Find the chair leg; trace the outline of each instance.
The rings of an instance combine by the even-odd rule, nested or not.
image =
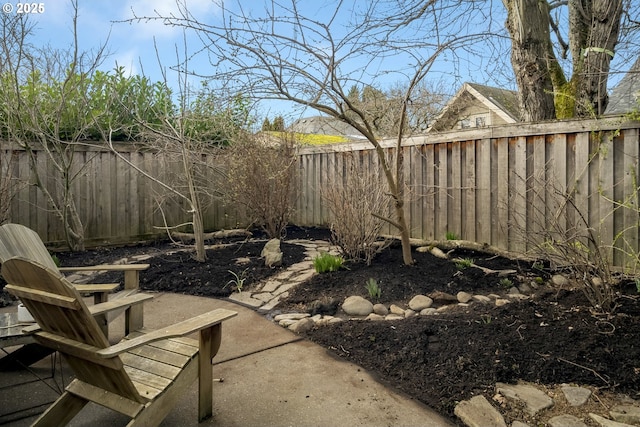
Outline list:
[[[199,336],[199,398],[198,421],[201,422],[212,417],[212,384],[213,380],[212,373],[212,360],[218,352],[221,344],[222,330],[222,324],[220,323],[209,328],[201,330]]]
[[[68,392],[64,392],[35,422],[32,426],[39,427],[50,427],[63,426],[69,423],[74,417],[88,402],[87,400],[74,395]]]

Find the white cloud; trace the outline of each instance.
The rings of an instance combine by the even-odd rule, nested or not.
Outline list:
[[[130,19],[135,17],[142,18],[153,18],[173,16],[178,17],[182,17],[181,8],[177,4],[185,5],[190,14],[197,18],[201,17],[205,19],[213,14],[217,14],[218,6],[211,0],[131,0],[125,7],[122,13],[122,20]],[[156,19],[146,20],[142,19],[140,22],[136,22],[134,28],[134,36],[145,39],[150,38],[173,37],[181,31],[180,28],[164,25],[161,19]]]
[[[113,68],[118,67],[123,67],[126,78],[127,77],[138,74],[138,68],[139,56],[136,50],[131,50],[124,52],[115,54],[113,57],[114,59]]]

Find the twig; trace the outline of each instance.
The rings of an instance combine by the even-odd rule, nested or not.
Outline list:
[[[608,387],[610,384],[608,380],[607,380],[597,372],[594,370],[585,366],[576,363],[565,359],[563,358],[557,357],[557,360],[567,363],[572,365],[586,370],[591,372],[596,376],[606,383]]]

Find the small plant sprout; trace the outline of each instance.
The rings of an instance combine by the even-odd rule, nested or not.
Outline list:
[[[637,293],[640,294],[640,278],[636,278],[635,280],[636,288]]]
[[[507,288],[508,288],[512,287],[513,283],[512,280],[506,277],[500,279],[499,283],[502,287]]]
[[[232,274],[234,278],[228,281],[226,285],[223,288],[230,284],[235,286],[236,290],[240,293],[242,292],[242,288],[243,288],[245,280],[247,279],[247,270],[249,269],[245,269],[239,274],[238,274],[231,270],[227,271]]]
[[[447,231],[445,235],[446,240],[458,240],[458,236],[453,232]]]
[[[338,270],[343,267],[344,261],[342,257],[334,255],[324,252],[317,256],[314,260],[314,265],[315,269],[318,273],[333,272]]]
[[[378,283],[375,279],[371,278],[369,278],[366,284],[366,288],[367,290],[369,295],[372,299],[379,300],[381,296],[381,289]]]
[[[462,270],[470,267],[474,264],[474,260],[470,258],[465,258],[461,259],[456,259],[454,262],[456,266],[459,270]]]

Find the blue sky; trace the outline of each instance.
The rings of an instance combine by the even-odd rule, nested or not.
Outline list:
[[[107,43],[110,55],[101,66],[102,70],[112,70],[117,64],[123,67],[131,74],[143,74],[154,81],[163,79],[157,56],[165,69],[177,63],[176,48],[180,57],[184,57],[184,34],[182,29],[163,25],[162,21],[122,22],[137,16],[148,16],[177,14],[175,0],[79,0],[78,32],[81,50],[89,51]],[[31,16],[36,25],[36,41],[44,45],[49,44],[56,48],[67,49],[72,41],[72,7],[69,0],[44,0],[45,13]],[[472,80],[481,83],[509,85],[509,81],[486,81],[487,77],[478,75],[477,70],[465,69],[463,63],[458,75],[446,77],[451,81],[448,90],[452,95],[463,82]],[[204,21],[218,19],[222,13],[212,0],[187,0],[189,11],[195,16],[202,16]],[[300,2],[315,19],[322,19],[322,13],[330,14],[322,4],[315,2]],[[189,67],[202,73],[212,70],[209,62],[201,55],[190,60]],[[292,109],[289,104],[273,102],[262,109],[270,116],[283,112],[287,113]],[[398,82],[399,76],[388,76],[386,81],[379,77],[375,84],[383,88]],[[241,3],[247,9],[255,8],[251,12],[260,13],[262,0],[253,0]],[[191,55],[200,45],[194,35],[187,35],[187,48]],[[168,83],[177,85],[177,74],[167,69]],[[443,74],[450,74],[451,63],[442,63],[439,67]],[[471,65],[479,63],[475,58],[466,58]],[[307,111],[296,114],[310,115],[318,113]],[[191,77],[190,83],[197,86],[197,81]],[[15,4],[16,0],[6,0]]]
[[[78,32],[81,50],[90,51],[106,43],[111,54],[102,65],[102,70],[112,70],[117,64],[123,67],[131,74],[144,74],[154,81],[161,80],[162,75],[156,53],[156,45],[162,66],[166,69],[177,62],[176,49],[181,59],[185,56],[183,29],[163,25],[162,21],[132,22],[122,22],[137,16],[169,15],[177,12],[175,0],[79,0]],[[507,65],[498,70],[487,67],[487,58],[476,57],[462,53],[458,59],[456,73],[451,73],[452,65],[451,60],[439,63],[431,77],[434,81],[445,79],[448,92],[453,95],[464,81],[469,81],[515,89],[508,60],[508,54],[501,57]],[[68,48],[72,41],[72,9],[69,0],[44,0],[45,12],[40,15],[30,15],[36,24],[36,42],[63,49]],[[202,16],[204,21],[219,19],[221,13],[213,0],[187,0],[189,11],[195,16]],[[204,74],[210,72],[211,67],[205,55],[198,55],[188,63],[190,68]],[[270,116],[281,113],[288,114],[291,109],[290,105],[282,103],[272,103],[263,107],[263,111]],[[323,10],[322,3],[315,1],[310,3],[300,2],[318,19],[322,19]],[[501,1],[494,1],[493,6],[497,16],[491,15],[500,27],[504,21]],[[190,56],[200,45],[193,34],[187,36],[187,48]],[[250,0],[242,3],[247,10],[255,6],[255,13],[260,13],[259,4],[263,4],[263,0]],[[167,77],[170,85],[177,85],[177,74],[167,69]],[[395,81],[380,80],[375,82],[378,87],[391,86]],[[610,79],[609,89],[622,77],[618,74]],[[297,112],[296,114],[311,115],[315,112]],[[15,6],[16,0],[5,0]],[[196,79],[191,79],[190,84],[197,85]],[[398,79],[397,75],[388,79]]]

